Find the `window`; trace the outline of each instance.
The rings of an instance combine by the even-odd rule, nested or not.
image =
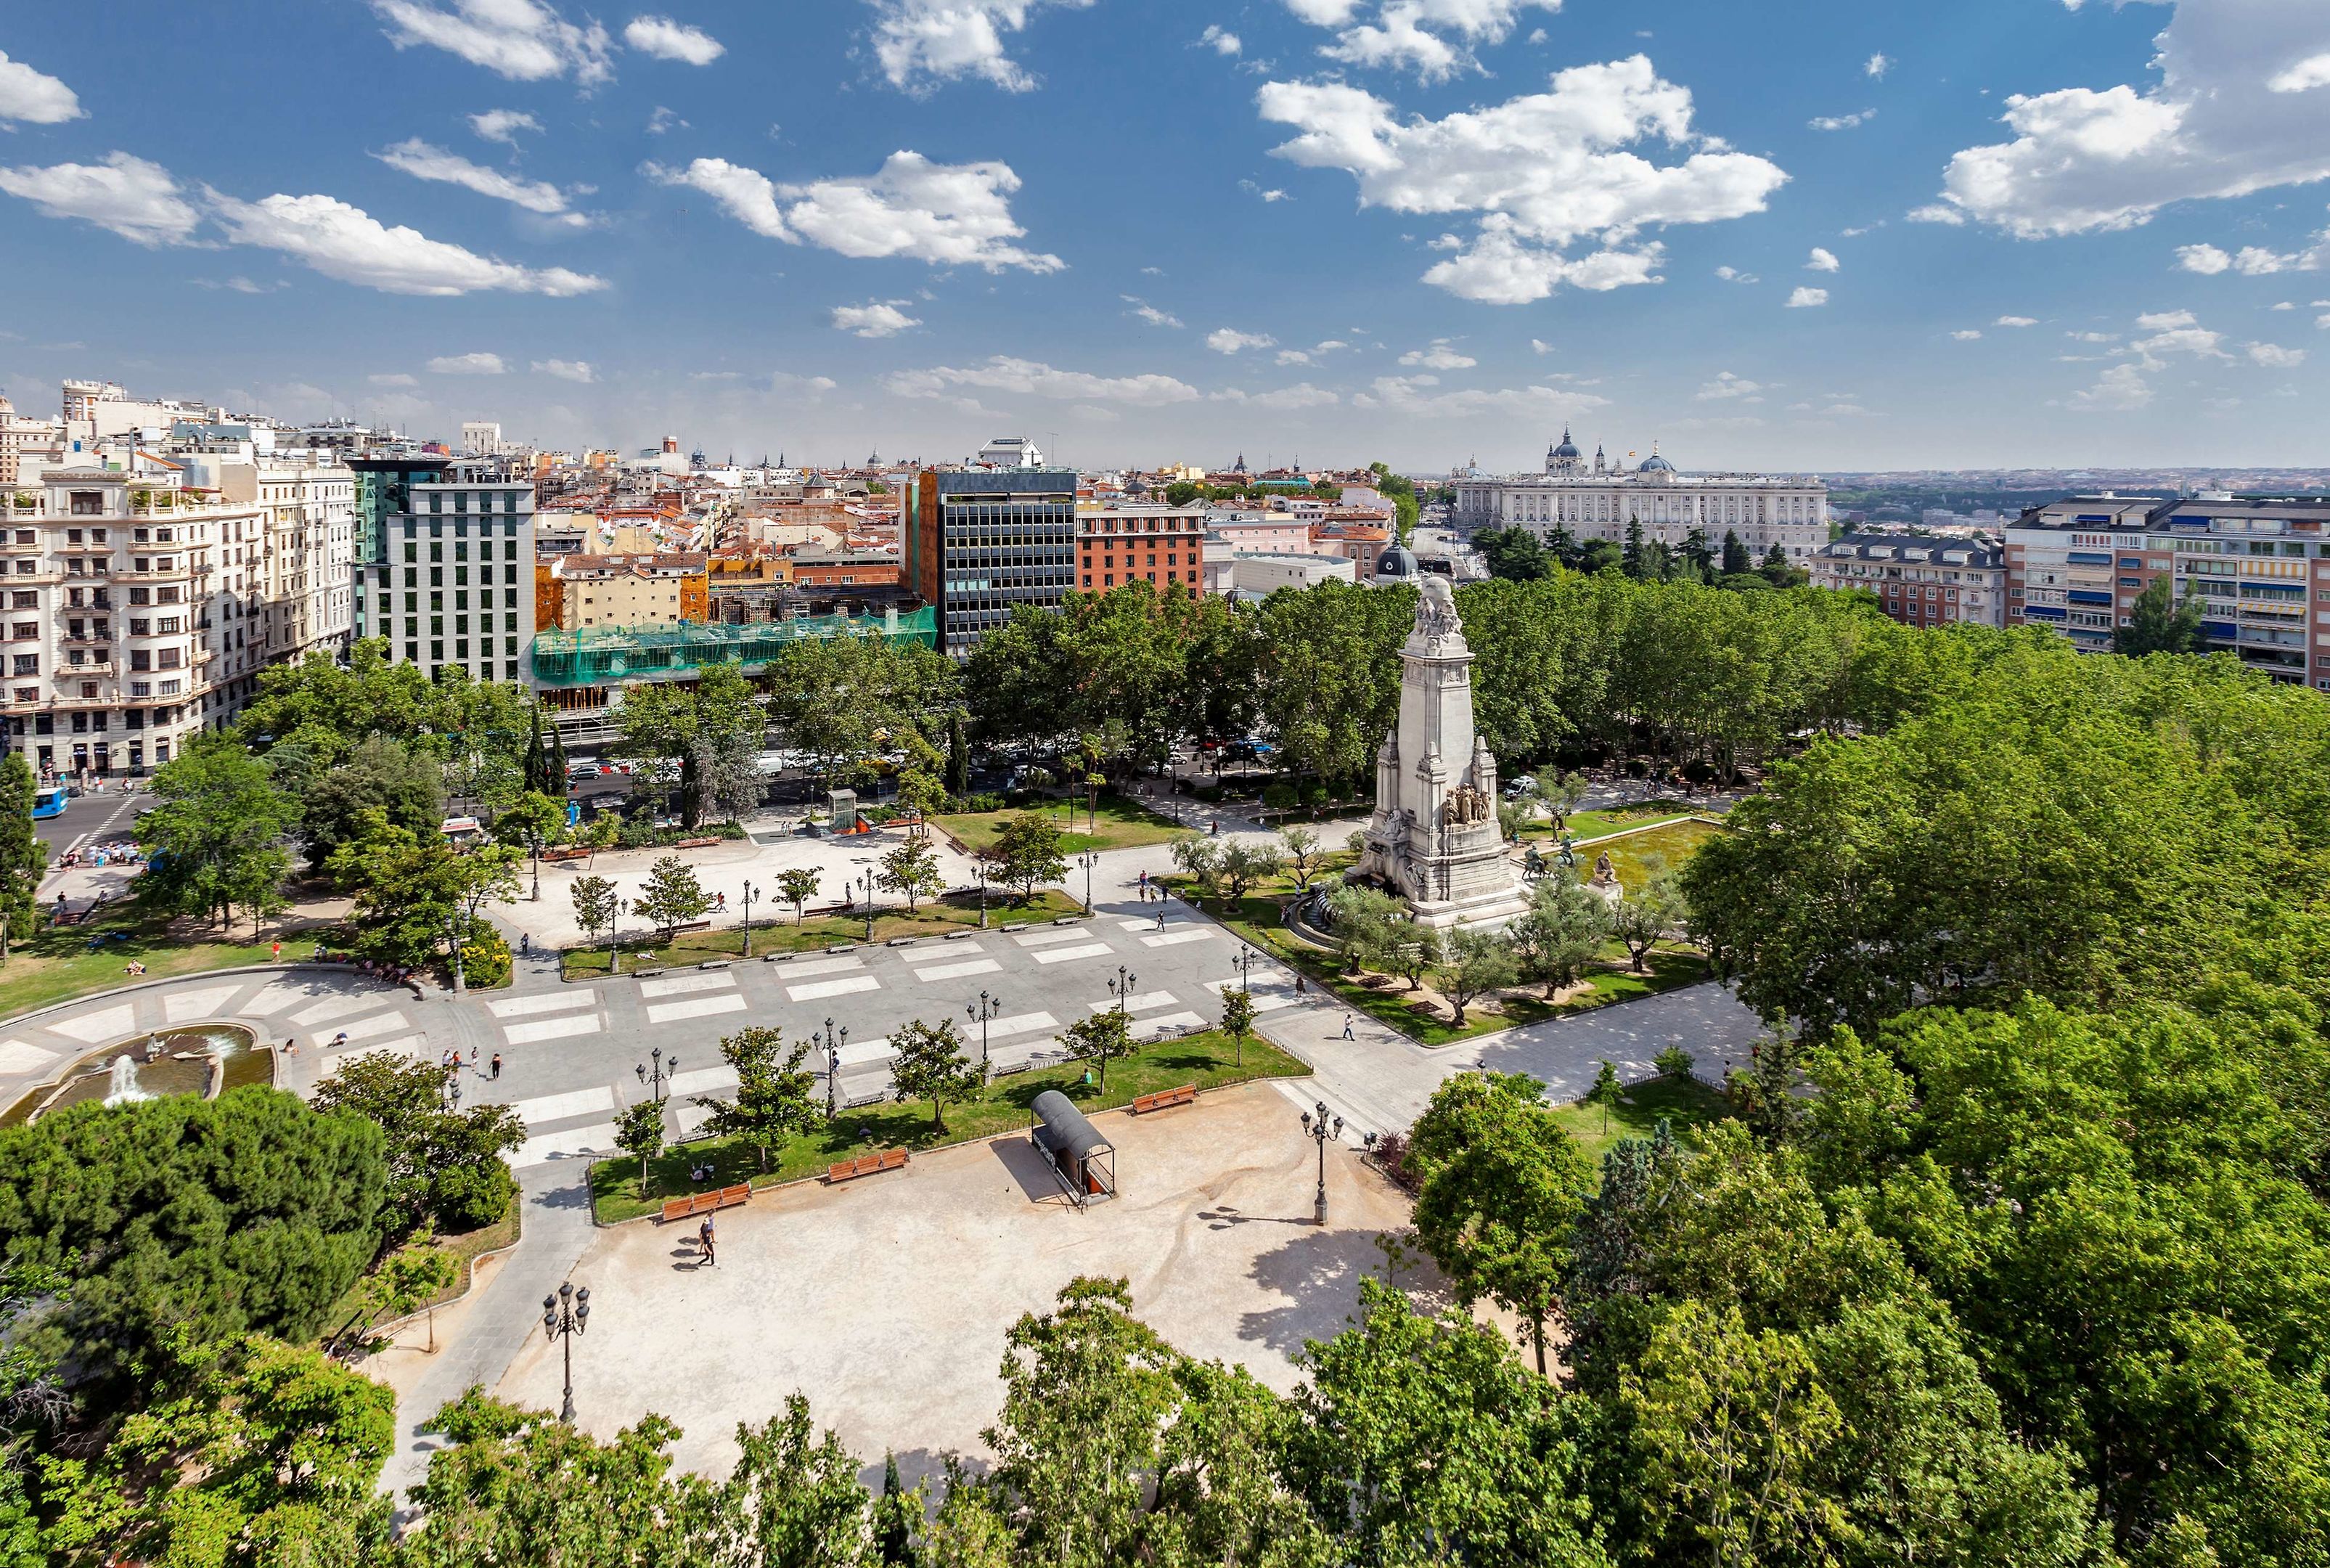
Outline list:
[[[14,674],[20,677],[35,676],[39,673],[39,656],[35,654],[17,654],[13,657],[12,670]]]
[[[76,516],[104,516],[101,492],[76,491],[70,495],[70,514]]]

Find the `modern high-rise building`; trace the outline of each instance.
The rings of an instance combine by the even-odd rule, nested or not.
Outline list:
[[[478,679],[524,680],[534,632],[534,485],[507,476],[498,463],[463,463],[446,459],[384,455],[352,461],[357,478],[356,635],[387,639],[392,659],[418,666],[431,679],[444,666],[458,665]]]
[[[2110,651],[2116,629],[2127,623],[2136,597],[2162,575],[2171,577],[2174,602],[2197,597],[2204,603],[2202,628],[2208,651],[2232,653],[2246,666],[2279,679],[2330,690],[2330,499],[2259,496],[2128,497],[2107,495],[2074,496],[2025,512],[2005,529],[2007,624],[2043,626],[2086,651]]]
[[[938,646],[952,657],[964,657],[985,632],[1000,625],[1021,604],[1054,609],[1077,580],[1077,474],[1071,470],[974,469],[967,470],[921,470],[909,478],[903,505],[904,580],[938,611]]]

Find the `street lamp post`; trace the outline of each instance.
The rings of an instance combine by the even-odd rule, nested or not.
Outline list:
[[[667,1060],[661,1047],[651,1050],[652,1069],[647,1064],[638,1064],[635,1069],[641,1084],[652,1086],[653,1098],[659,1103],[667,1098],[667,1084],[677,1076],[678,1064],[676,1052]]]
[[[541,856],[544,846],[541,835],[536,832],[530,836],[530,844],[533,859],[533,882],[531,901],[541,901]]]
[[[986,863],[981,860],[977,868],[980,896],[980,926],[981,929],[987,928],[989,922],[988,899],[988,872]]]
[[[572,1375],[572,1338],[587,1329],[590,1291],[587,1287],[577,1289],[571,1281],[563,1282],[554,1297],[546,1295],[543,1304],[543,1323],[547,1337],[563,1343],[564,1367],[564,1402],[560,1420],[571,1424],[574,1419]]]
[[[1089,917],[1094,911],[1092,883],[1092,874],[1100,859],[1096,852],[1087,852],[1078,857],[1076,864],[1084,870],[1085,884],[1084,912]]]
[[[876,874],[869,869],[851,885],[864,890],[867,901],[867,926],[866,939],[869,944],[874,940],[876,914],[875,898],[876,887]]]
[[[1250,993],[1250,968],[1255,955],[1251,947],[1242,947],[1231,963],[1240,974],[1241,984],[1241,992]]]
[[[841,1103],[838,1090],[839,1050],[846,1046],[849,1031],[846,1025],[837,1030],[833,1020],[829,1016],[825,1021],[821,1038],[818,1031],[811,1031],[810,1041],[813,1045],[821,1044],[828,1056],[828,1082],[829,1120],[837,1118]]]
[[[1137,976],[1120,965],[1118,975],[1107,981],[1108,987],[1115,999],[1117,1011],[1121,1018],[1124,1015],[1127,1003],[1137,983]]]
[[[982,1085],[987,1081],[990,1062],[989,1025],[999,1014],[1000,998],[982,990],[977,1003],[967,1005],[966,1014],[980,1025],[981,1031],[981,1054]]]
[[[1317,1102],[1315,1112],[1304,1111],[1301,1118],[1306,1134],[1313,1139],[1318,1148],[1318,1183],[1314,1202],[1314,1222],[1322,1228],[1327,1222],[1327,1196],[1324,1180],[1324,1149],[1328,1141],[1340,1139],[1343,1126],[1342,1118],[1335,1117],[1331,1119],[1329,1110],[1324,1102]]]
[[[744,917],[743,956],[749,959],[752,955],[750,909],[752,902],[762,892],[747,879],[744,883],[742,902]]]

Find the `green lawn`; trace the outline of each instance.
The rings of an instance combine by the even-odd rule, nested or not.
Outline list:
[[[1608,852],[1622,888],[1630,891],[1641,888],[1652,874],[1648,862],[1655,856],[1662,861],[1664,870],[1677,873],[1705,842],[1729,830],[1708,823],[1687,820],[1666,824],[1605,842],[1595,853]]]
[[[1691,1130],[1730,1115],[1723,1092],[1693,1077],[1662,1077],[1626,1088],[1622,1101],[1608,1107],[1606,1117],[1603,1107],[1578,1103],[1558,1107],[1556,1118],[1579,1143],[1598,1169],[1605,1151],[1620,1138],[1648,1138],[1660,1118],[1670,1120],[1678,1137],[1687,1146],[1696,1146]]]
[[[920,1151],[1025,1129],[1033,1100],[1045,1089],[1061,1089],[1087,1112],[1122,1107],[1140,1095],[1194,1082],[1201,1090],[1260,1078],[1308,1076],[1309,1067],[1259,1038],[1248,1036],[1240,1052],[1227,1035],[1211,1031],[1150,1044],[1108,1065],[1105,1093],[1083,1080],[1084,1069],[1075,1063],[997,1079],[979,1102],[946,1107],[946,1133],[935,1131],[928,1101],[912,1101],[862,1107],[772,1152],[770,1170],[762,1172],[757,1149],[733,1140],[706,1140],[680,1146],[650,1162],[647,1194],[640,1193],[638,1159],[625,1156],[594,1162],[590,1173],[595,1215],[601,1223],[613,1223],[657,1212],[665,1198],[698,1190],[688,1179],[689,1167],[710,1159],[718,1186],[750,1181],[757,1187],[817,1174],[834,1161],[875,1150],[899,1147]]]
[[[1202,908],[1220,918],[1240,936],[1294,968],[1353,1009],[1360,1011],[1427,1047],[1435,1047],[1554,1017],[1581,1012],[1700,983],[1709,974],[1703,956],[1687,950],[1656,949],[1647,957],[1648,972],[1637,974],[1626,968],[1624,949],[1614,945],[1607,952],[1605,968],[1591,975],[1595,989],[1554,1006],[1526,994],[1507,997],[1500,1012],[1468,1007],[1464,1026],[1457,1028],[1413,1006],[1403,979],[1382,990],[1344,974],[1333,955],[1314,949],[1282,927],[1279,911],[1282,899],[1292,892],[1291,879],[1283,877],[1233,905],[1225,900],[1202,900]],[[1186,888],[1186,879],[1168,879],[1169,885]]]
[[[103,992],[141,979],[149,980],[272,961],[270,942],[221,939],[210,925],[139,913],[132,902],[125,902],[98,920],[66,927],[45,927],[28,943],[15,949],[0,970],[0,1017]],[[312,933],[283,937],[283,962],[312,958],[317,945]],[[133,959],[147,966],[145,976],[129,976],[124,970]],[[90,937],[104,936],[97,951],[90,951]]]
[[[1121,799],[1103,798],[1099,803],[1096,819],[1089,818],[1081,799],[1075,803],[1072,827],[1065,803],[1051,803],[1041,813],[1063,829],[1060,845],[1062,855],[1073,855],[1094,849],[1118,849],[1165,842],[1187,829],[1135,803]],[[993,845],[1004,821],[1021,813],[1010,810],[998,813],[940,816],[933,821],[972,853],[982,853]]]
[[[755,914],[752,935],[754,959],[768,953],[818,951],[835,945],[865,940],[867,926],[862,915],[807,917],[799,925],[781,908],[772,917]],[[683,934],[669,944],[624,942],[622,947],[624,974],[652,967],[686,965],[742,955],[744,933],[741,924]],[[898,936],[935,936],[980,926],[980,900],[975,893],[967,899],[923,900],[910,917],[903,903],[885,904],[876,915],[874,928],[876,942]],[[1082,912],[1081,904],[1059,889],[1042,889],[1028,906],[1015,907],[1009,892],[992,890],[988,898],[990,925],[996,928],[1047,922],[1056,917]],[[563,974],[572,978],[609,973],[609,951],[604,948],[577,948],[564,952]]]

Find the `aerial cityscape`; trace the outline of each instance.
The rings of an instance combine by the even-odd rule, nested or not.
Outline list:
[[[355,0],[199,9],[130,0],[96,37],[0,24],[0,1567],[1192,1568],[1990,1565],[2330,1568],[2330,454],[2316,338],[2330,319],[2330,8],[2269,0],[1980,0],[1942,10],[1567,0],[854,0],[596,14],[565,0]]]

